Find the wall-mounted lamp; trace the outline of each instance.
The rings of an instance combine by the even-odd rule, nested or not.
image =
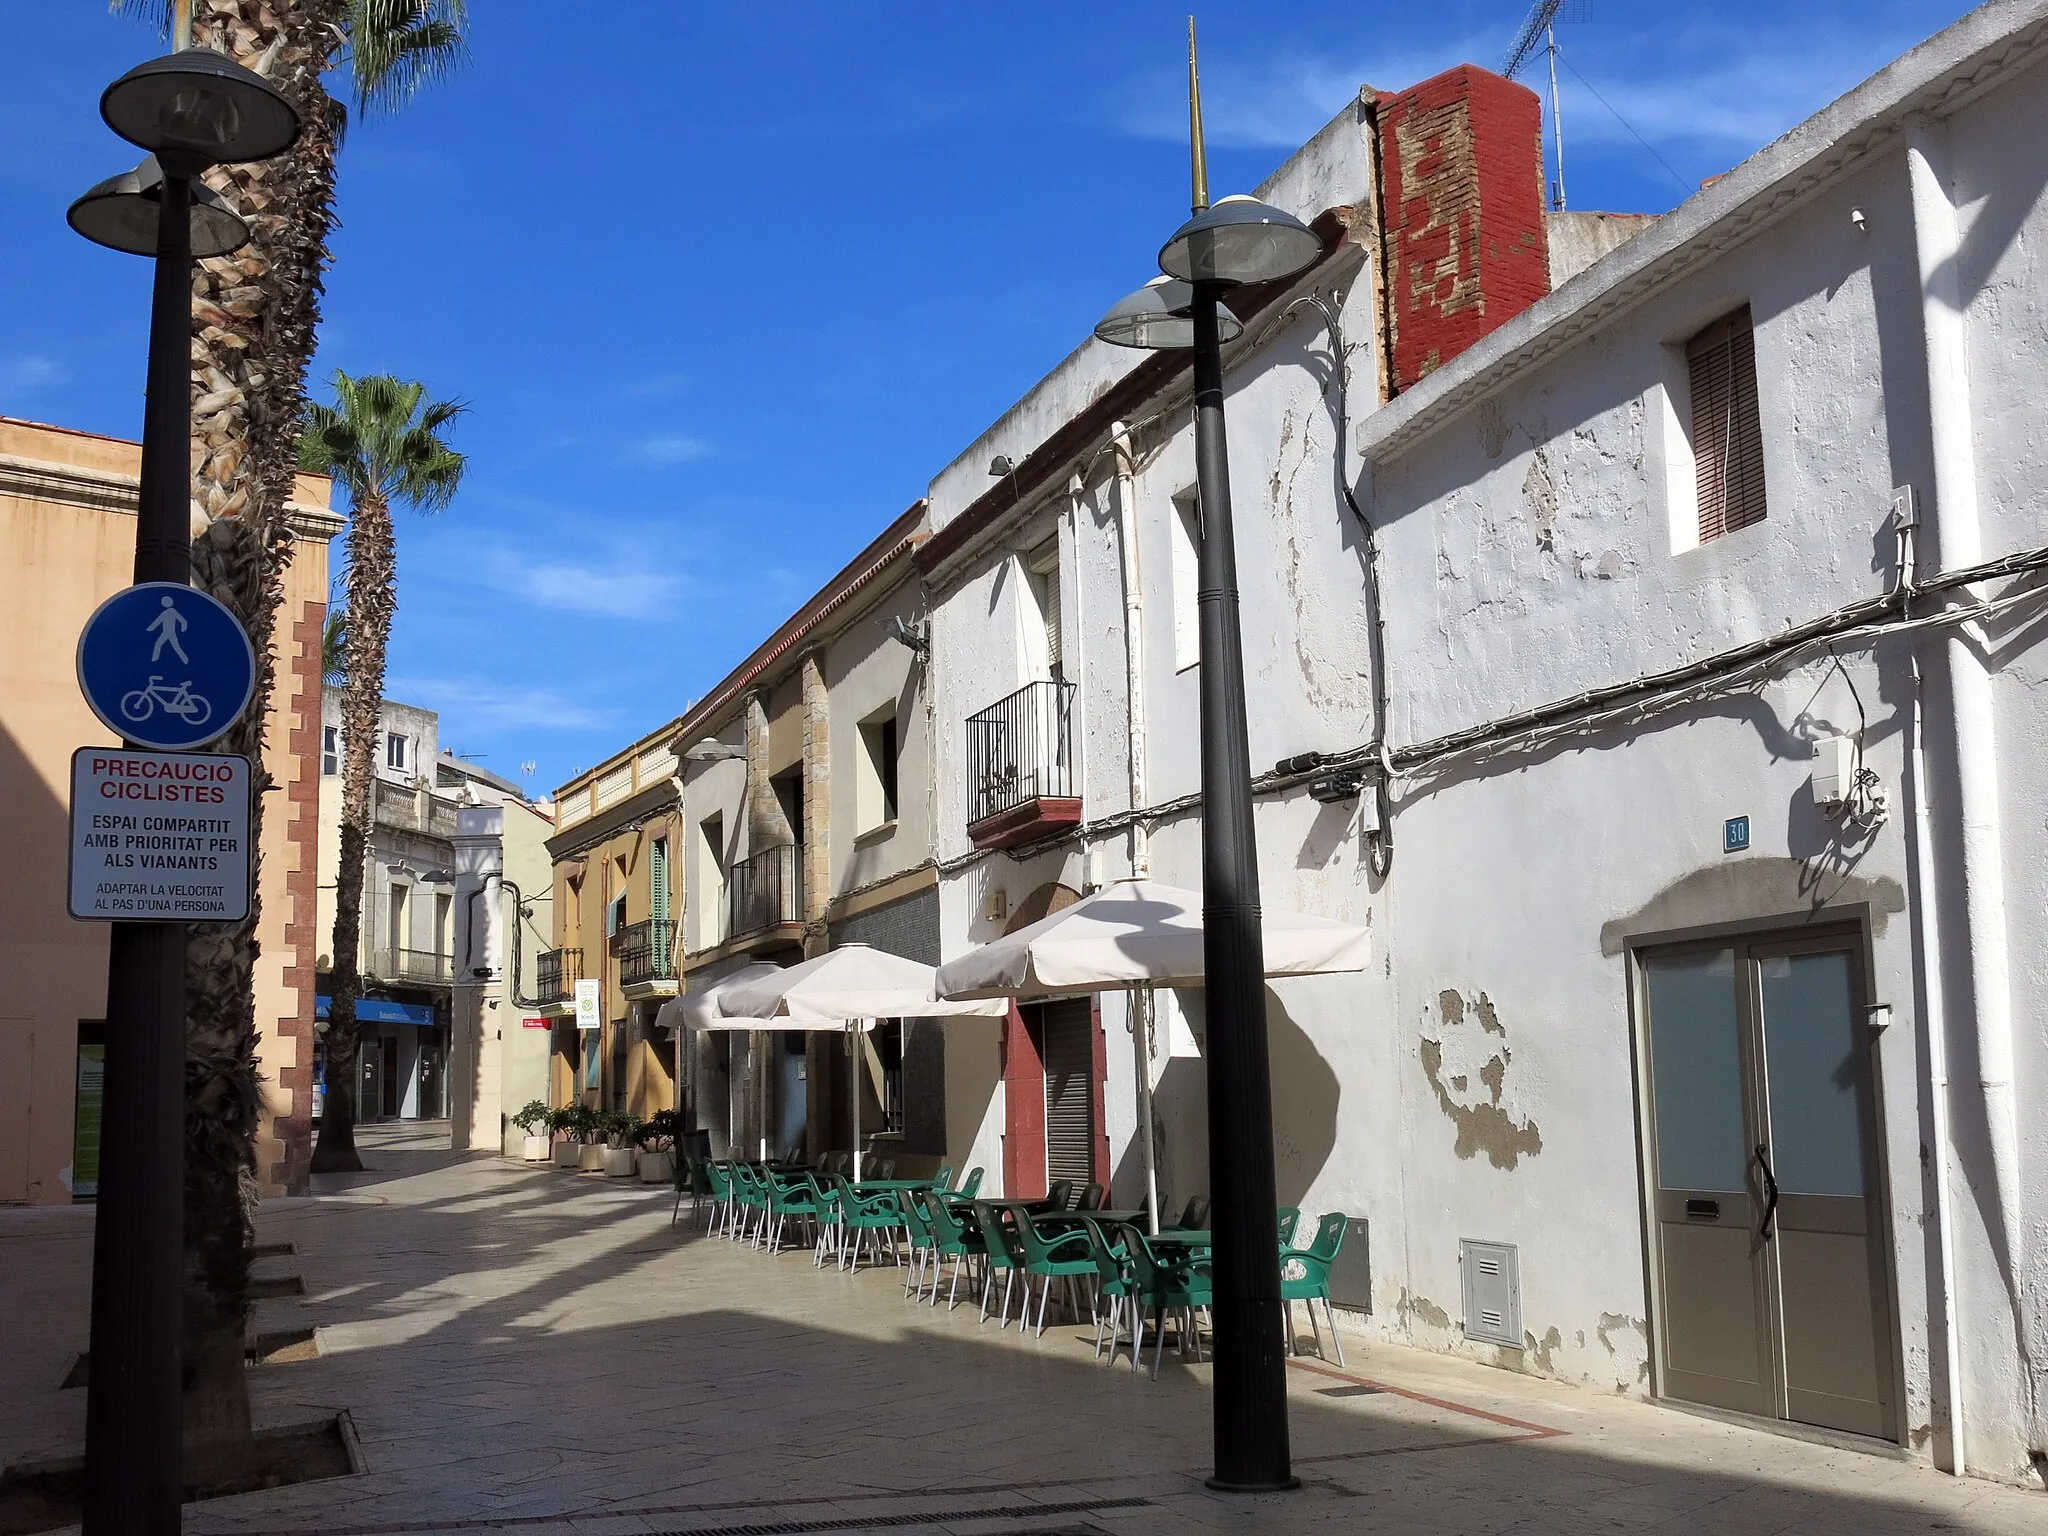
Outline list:
[[[744,746],[734,746],[707,736],[685,752],[685,759],[696,762],[707,762],[725,760],[745,760],[748,754]]]
[[[930,651],[929,620],[909,620],[900,615],[893,615],[888,628],[889,636],[920,657],[927,656]]]

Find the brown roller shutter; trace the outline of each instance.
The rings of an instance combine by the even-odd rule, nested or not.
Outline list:
[[[1045,1062],[1048,1179],[1068,1179],[1083,1186],[1094,1177],[1093,1009],[1086,997],[1044,1004],[1040,1017]]]
[[[1747,306],[1701,330],[1686,346],[1692,398],[1692,435],[1696,461],[1700,543],[1761,521],[1767,515],[1753,326]]]

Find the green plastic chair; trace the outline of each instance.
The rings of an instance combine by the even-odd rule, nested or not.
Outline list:
[[[1280,1254],[1281,1293],[1287,1320],[1290,1355],[1297,1349],[1292,1314],[1294,1300],[1305,1300],[1319,1358],[1323,1353],[1313,1302],[1322,1300],[1340,1368],[1344,1363],[1341,1340],[1338,1336],[1330,1296],[1330,1268],[1340,1251],[1349,1225],[1346,1214],[1337,1211],[1321,1217],[1314,1239],[1307,1247],[1284,1247]]]
[[[872,1240],[875,1248],[882,1246],[882,1233],[890,1234],[889,1250],[895,1262],[902,1263],[892,1235],[902,1224],[902,1211],[892,1192],[885,1191],[863,1194],[843,1175],[832,1175],[841,1234],[840,1244],[840,1268],[858,1270],[861,1250]],[[847,1232],[853,1236],[850,1244],[844,1239]]]
[[[1102,1360],[1106,1328],[1109,1347],[1108,1364],[1112,1366],[1120,1343],[1125,1311],[1135,1293],[1135,1284],[1127,1246],[1119,1233],[1105,1228],[1103,1223],[1087,1222],[1082,1229],[1088,1237],[1097,1272],[1095,1285],[1096,1359]],[[1137,1323],[1132,1321],[1133,1368],[1137,1360]],[[1104,1299],[1110,1304],[1106,1315],[1102,1308]]]
[[[956,1193],[958,1197],[970,1200],[976,1196],[984,1176],[984,1170],[980,1167],[973,1167],[969,1172]]]
[[[1079,1317],[1072,1282],[1079,1277],[1096,1278],[1098,1268],[1085,1230],[1086,1223],[1058,1231],[1041,1231],[1029,1212],[1020,1207],[1015,1210],[1017,1243],[1023,1257],[1026,1277],[1025,1318],[1029,1316],[1030,1284],[1034,1277],[1041,1283],[1036,1335],[1042,1338],[1049,1295],[1055,1279],[1066,1279],[1069,1316]]]
[[[908,1192],[923,1216],[933,1240],[935,1258],[940,1263],[950,1260],[954,1269],[948,1292],[948,1311],[957,1306],[957,1291],[963,1267],[978,1259],[986,1259],[987,1250],[979,1226],[971,1219],[971,1213],[964,1215],[938,1196],[920,1191]],[[936,1306],[938,1297],[938,1276],[936,1264],[932,1276],[931,1305]]]
[[[1295,1230],[1301,1215],[1299,1208],[1291,1207],[1280,1207],[1276,1213],[1277,1221],[1278,1241],[1283,1249],[1293,1241]]]
[[[672,1207],[671,1224],[673,1228],[679,1218],[680,1206],[686,1194],[693,1200],[693,1218],[704,1217],[712,1192],[710,1165],[686,1152],[679,1150],[675,1154],[673,1184],[675,1199]]]
[[[1017,1273],[1024,1265],[1023,1253],[1005,1218],[1004,1208],[991,1202],[977,1201],[970,1207],[983,1241],[986,1256],[979,1321],[984,1322],[995,1269],[1003,1269],[1006,1273],[999,1327],[1006,1328],[1012,1287]]]
[[[1068,1208],[1074,1186],[1072,1181],[1065,1178],[1052,1182],[1047,1191],[1045,1202],[1048,1209],[1054,1212],[1064,1211]]]
[[[903,1289],[906,1296],[922,1300],[924,1264],[931,1261],[936,1274],[935,1239],[925,1212],[919,1204],[920,1191],[905,1190],[896,1193],[908,1239],[911,1257],[910,1272]]]
[[[1209,1261],[1204,1257],[1167,1258],[1154,1250],[1144,1234],[1128,1224],[1123,1230],[1132,1271],[1137,1318],[1133,1362],[1135,1370],[1143,1343],[1143,1309],[1149,1306],[1153,1311],[1156,1340],[1152,1376],[1156,1380],[1163,1358],[1166,1316],[1170,1311],[1180,1313],[1179,1348],[1185,1354],[1191,1341],[1198,1361],[1200,1357],[1200,1338],[1194,1310],[1212,1305]]]
[[[811,1174],[769,1173],[766,1178],[765,1186],[770,1222],[766,1246],[771,1254],[779,1252],[785,1224],[793,1217],[800,1226],[811,1226],[814,1249],[822,1234],[822,1211]]]
[[[955,1170],[954,1165],[948,1164],[943,1166],[933,1177],[930,1183],[931,1190],[938,1193],[950,1192]]]

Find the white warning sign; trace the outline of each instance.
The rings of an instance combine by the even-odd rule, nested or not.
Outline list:
[[[250,764],[241,756],[82,747],[73,756],[69,901],[70,915],[83,919],[141,921],[238,921],[248,914],[250,878]]]

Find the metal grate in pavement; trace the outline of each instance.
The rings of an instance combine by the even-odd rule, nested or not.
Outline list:
[[[959,1524],[998,1520],[1016,1520],[1149,1506],[1150,1500],[1134,1497],[1127,1498],[945,1510],[918,1514],[859,1516],[850,1515],[812,1520],[680,1528],[662,1532],[659,1536],[806,1536],[811,1533]],[[1057,1536],[1039,1529],[1035,1536]]]

